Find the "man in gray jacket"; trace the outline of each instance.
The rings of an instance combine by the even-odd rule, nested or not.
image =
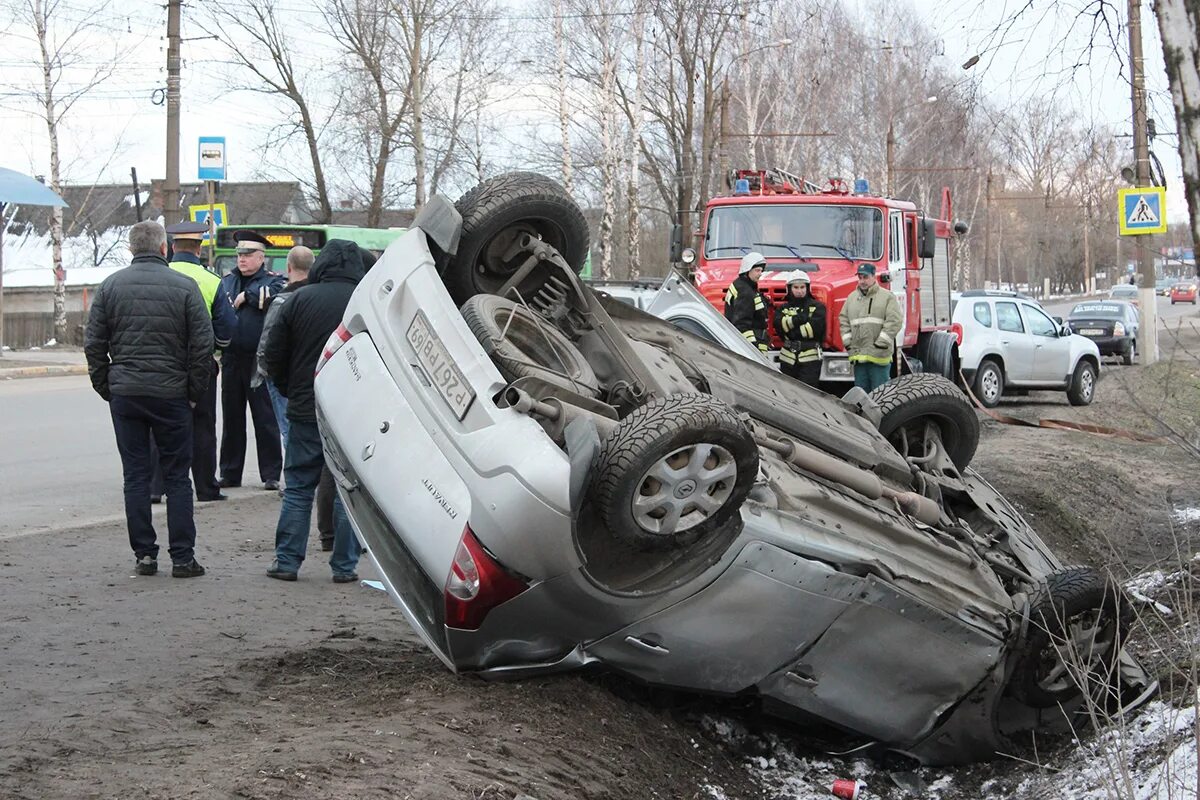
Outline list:
[[[205,570],[194,558],[195,531],[191,482],[188,477],[192,452],[192,407],[201,400],[209,382],[214,339],[212,323],[197,282],[167,267],[166,231],[157,222],[147,221],[135,224],[129,234],[132,263],[103,281],[97,290],[89,313],[84,349],[94,390],[108,402],[123,468],[124,501],[128,533],[139,576],[156,574],[158,546],[151,513],[150,492],[151,471],[150,440],[157,444],[165,482],[172,577],[202,576]]]

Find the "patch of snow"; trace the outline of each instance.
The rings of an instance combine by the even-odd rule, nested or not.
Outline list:
[[[57,341],[55,338],[51,338],[45,343],[44,347],[53,347],[57,346]]]
[[[1186,523],[1200,521],[1200,508],[1196,507],[1189,507],[1174,510],[1172,516],[1175,521],[1179,523]]]

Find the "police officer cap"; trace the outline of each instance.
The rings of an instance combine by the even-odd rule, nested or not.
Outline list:
[[[234,237],[238,251],[261,251],[266,249],[269,245],[268,240],[258,232],[243,230],[234,233]]]
[[[740,265],[738,274],[742,275],[746,274],[754,268],[759,267],[765,268],[767,264],[764,256],[760,253],[752,251],[743,256]]]
[[[876,272],[876,267],[872,264],[863,262],[858,265],[856,272],[857,275],[864,275],[875,276]]]
[[[166,227],[166,233],[170,235],[177,240],[184,240],[203,241],[204,237],[208,231],[208,224],[201,222],[181,222]]]
[[[789,286],[796,283],[801,283],[805,285],[809,285],[811,281],[807,273],[801,270],[797,270],[790,273],[786,284]]]

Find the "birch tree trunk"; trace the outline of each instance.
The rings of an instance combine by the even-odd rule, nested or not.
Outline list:
[[[600,124],[602,170],[602,214],[599,228],[600,240],[600,280],[609,280],[613,274],[613,231],[616,213],[617,149],[616,145],[615,118],[616,95],[615,88],[616,71],[615,54],[611,45],[611,24],[606,18],[602,23],[602,66]]]
[[[629,164],[629,178],[627,188],[627,228],[629,243],[629,279],[635,280],[640,277],[640,157],[642,142],[644,88],[642,75],[645,69],[645,15],[640,6],[640,0],[636,0],[638,7],[635,13],[633,36],[635,47],[635,84],[632,108],[628,158]]]
[[[425,17],[424,10],[413,15],[412,48],[410,59],[410,76],[409,80],[410,102],[413,117],[412,124],[412,138],[414,153],[415,187],[414,208],[418,212],[426,202],[426,163],[427,157],[424,133],[423,108],[423,95],[424,91],[423,72],[426,66],[422,55]]]
[[[561,136],[561,164],[563,184],[569,194],[573,194],[572,177],[572,165],[569,128],[569,106],[567,98],[567,73],[566,46],[563,28],[563,0],[556,0],[554,7],[555,37],[557,48],[557,86],[559,105],[559,120]]]
[[[1194,248],[1200,251],[1200,4],[1195,0],[1157,0],[1154,4],[1163,46],[1164,56],[1176,118],[1185,194],[1188,204],[1190,228]]]
[[[58,136],[59,110],[55,95],[54,61],[57,55],[50,50],[47,11],[41,0],[32,0],[33,19],[42,63],[44,115],[48,133],[50,156],[50,187],[57,194],[62,195],[60,153]],[[67,343],[67,329],[65,277],[63,262],[63,216],[61,207],[54,207],[51,212],[51,223],[50,227],[54,281],[53,308],[53,319],[56,341],[61,344]]]

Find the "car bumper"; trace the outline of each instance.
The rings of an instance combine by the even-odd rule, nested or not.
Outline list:
[[[1117,337],[1113,336],[1105,337],[1094,337],[1088,336],[1087,338],[1097,345],[1100,355],[1122,355],[1130,351],[1133,346],[1134,338],[1129,336]]]

